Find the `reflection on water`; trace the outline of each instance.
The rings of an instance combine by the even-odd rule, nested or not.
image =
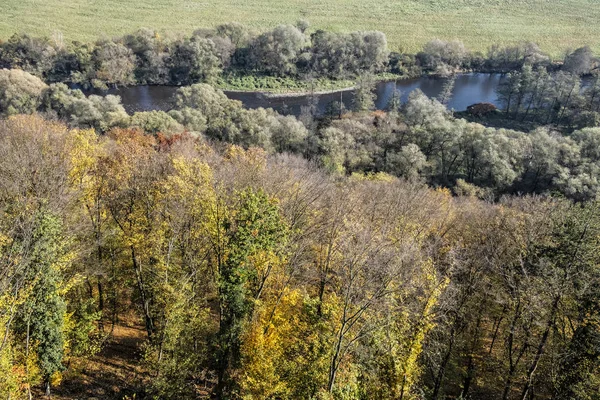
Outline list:
[[[452,97],[449,102],[448,107],[457,111],[463,111],[471,104],[483,102],[488,102],[498,105],[496,90],[503,76],[499,74],[491,74],[471,73],[457,76]],[[130,113],[138,111],[161,110],[168,110],[172,108],[172,99],[177,87],[169,86],[136,86],[113,89],[106,91],[87,91],[86,94],[115,94],[121,96],[122,102],[126,110]],[[402,101],[406,101],[410,92],[416,89],[421,89],[427,96],[436,97],[441,93],[446,79],[430,77],[424,77],[415,79],[392,82],[381,82],[376,85],[376,108],[385,109],[396,89],[402,93]],[[224,92],[231,99],[239,100],[248,108],[271,108],[288,114],[299,115],[302,107],[308,105],[308,96],[268,98],[259,93],[249,92]],[[347,108],[351,107],[353,99],[353,93],[349,91],[319,95],[318,111],[323,113],[328,105],[333,101],[343,101]]]

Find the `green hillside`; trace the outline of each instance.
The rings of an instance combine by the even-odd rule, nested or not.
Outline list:
[[[219,0],[203,1],[181,0],[43,0],[3,0],[0,15],[0,38],[6,38],[16,31],[39,35],[51,35],[60,31],[65,39],[92,40],[104,35],[112,36],[130,32],[140,27],[148,27],[171,32],[190,32],[195,29],[211,27],[221,23],[234,21],[241,22],[258,30],[270,28],[281,23],[292,23],[301,18],[310,21],[313,27],[343,31],[354,30],[380,30],[386,33],[392,49],[414,52],[432,38],[461,39],[473,50],[486,50],[491,43],[507,44],[525,40],[537,42],[546,51],[558,57],[565,49],[587,44],[600,51],[600,3],[596,0],[385,0],[369,3],[362,0],[288,0],[284,2],[272,0]]]

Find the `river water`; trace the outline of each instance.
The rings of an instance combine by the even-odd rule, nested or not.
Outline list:
[[[487,102],[498,105],[496,90],[502,79],[502,74],[497,74],[472,73],[457,75],[452,97],[448,104],[448,108],[463,112],[469,105],[476,103]],[[130,113],[138,111],[165,110],[171,109],[173,96],[178,88],[173,86],[135,86],[117,88],[106,91],[87,91],[86,94],[112,94],[119,95],[126,110]],[[379,82],[376,87],[376,109],[385,109],[395,90],[400,91],[402,101],[406,101],[410,92],[416,89],[421,89],[427,96],[436,97],[441,93],[446,80],[442,78],[430,77],[423,77],[415,79],[401,80],[394,82]],[[308,105],[309,99],[306,95],[290,97],[271,97],[255,92],[242,92],[224,91],[229,98],[241,101],[246,108],[272,108],[285,114],[300,115],[301,107]],[[340,91],[342,92],[329,93],[318,96],[318,109],[322,114],[326,109],[328,104],[334,101],[343,101],[347,108],[351,107],[353,96],[352,91]]]

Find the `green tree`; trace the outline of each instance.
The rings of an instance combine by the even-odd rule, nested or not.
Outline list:
[[[263,192],[248,189],[238,194],[238,204],[229,217],[222,222],[227,236],[227,256],[218,267],[218,285],[220,309],[220,318],[218,338],[217,369],[219,382],[216,393],[222,398],[228,398],[235,393],[235,371],[240,365],[240,356],[241,336],[248,321],[252,314],[254,302],[260,298],[268,275],[261,275],[254,264],[256,257],[273,252],[277,253],[285,242],[286,227],[280,216],[277,204]]]
[[[0,69],[0,116],[4,117],[16,114],[30,114],[36,111],[41,102],[41,96],[47,85],[38,78],[24,71],[15,69],[14,70]]]
[[[303,124],[295,118],[291,116],[278,116],[271,118],[269,128],[271,135],[271,141],[276,152],[283,153],[283,152],[302,153],[306,146],[305,142],[309,134],[307,130]]]
[[[280,25],[272,31],[263,34],[257,37],[250,45],[250,68],[258,70],[270,74],[283,76],[288,75],[295,75],[297,71],[296,63],[308,44],[308,39],[299,29],[291,25]]]
[[[160,133],[168,134],[179,133],[183,131],[183,127],[167,113],[163,111],[149,111],[145,112],[135,112],[131,118],[130,126],[138,127],[144,131],[144,132],[153,134]]]
[[[452,97],[455,84],[456,80],[456,75],[452,75],[445,81],[440,94],[438,95],[437,100],[441,103],[447,106]]]
[[[171,83],[177,85],[192,84],[202,82],[212,83],[221,72],[220,61],[215,44],[212,40],[195,36],[190,39],[180,40],[174,42],[169,45],[169,55],[165,62],[166,67],[168,68]]]
[[[441,75],[450,75],[457,69],[461,67],[468,53],[463,43],[457,40],[449,42],[443,41],[438,38],[427,43],[424,47],[422,52],[418,56],[426,68]]]
[[[149,29],[142,28],[132,34],[125,36],[123,39],[124,45],[131,49],[135,57],[135,69],[134,73],[137,84],[164,84],[168,83],[167,71],[165,64],[165,59],[167,55],[166,48],[158,33]]]
[[[38,38],[30,36],[26,34],[14,34],[5,42],[0,45],[0,68],[6,68],[21,69],[38,77],[43,78],[50,72],[57,57],[57,47],[49,38]]]
[[[376,96],[374,92],[375,87],[375,83],[373,77],[365,74],[360,76],[355,86],[353,103],[352,107],[354,111],[359,112],[369,111],[375,109],[375,100]]]
[[[36,344],[36,351],[46,390],[46,394],[50,396],[51,380],[54,374],[63,370],[62,360],[64,355],[64,348],[65,342],[63,325],[66,309],[66,303],[59,293],[62,284],[60,272],[60,258],[65,256],[62,247],[64,243],[61,234],[60,222],[56,217],[42,214],[37,234],[34,238],[40,242],[34,251],[32,262],[35,267],[35,274],[37,279],[32,289],[33,297],[26,305],[27,313],[28,334]]]
[[[592,51],[589,46],[584,46],[573,51],[573,52],[566,55],[563,65],[564,70],[574,74],[579,75],[589,74],[594,65],[595,60],[594,59]]]

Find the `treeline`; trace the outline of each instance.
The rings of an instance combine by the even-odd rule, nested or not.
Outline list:
[[[362,74],[386,72],[412,77],[427,73],[446,75],[459,71],[487,71],[504,72],[521,69],[524,65],[549,67],[554,70],[562,67],[556,64],[533,43],[504,47],[492,46],[486,54],[470,51],[459,41],[434,40],[425,45],[423,51],[415,55],[388,51],[385,35],[378,31],[341,33],[318,30],[310,33],[307,21],[301,21],[295,25],[281,25],[268,32],[256,33],[239,24],[233,23],[225,24],[211,30],[198,30],[190,36],[163,35],[153,30],[143,29],[129,35],[112,39],[103,38],[93,43],[65,42],[60,35],[50,38],[38,38],[23,34],[16,34],[4,42],[0,42],[0,68],[21,69],[37,76],[50,83],[75,83],[88,87],[104,88],[108,86],[137,85],[145,84],[186,85],[203,82],[214,83],[220,80],[229,80],[242,88],[257,83],[250,79],[247,83],[243,77],[259,75],[306,80],[323,78],[332,79],[353,79]],[[576,74],[587,74],[598,66],[588,46],[568,52],[562,70]]]
[[[48,118],[66,121],[72,127],[106,132],[114,128],[138,128],[150,134],[176,135],[185,132],[214,141],[236,144],[245,148],[260,147],[271,153],[293,153],[317,163],[334,173],[349,174],[356,172],[383,172],[409,179],[421,179],[432,185],[470,191],[483,198],[498,199],[502,194],[529,193],[558,193],[576,200],[594,199],[600,188],[600,154],[597,149],[600,138],[598,125],[597,98],[598,80],[581,93],[577,87],[578,77],[559,72],[558,78],[551,78],[542,71],[538,72],[550,80],[568,77],[576,89],[555,85],[546,89],[544,97],[524,95],[519,99],[520,111],[535,103],[529,112],[518,112],[518,118],[547,118],[539,104],[553,104],[550,115],[564,123],[571,121],[578,129],[564,135],[548,127],[538,128],[528,133],[506,129],[491,128],[454,117],[443,104],[416,91],[411,94],[407,103],[401,106],[397,95],[392,98],[388,112],[373,111],[373,95],[369,83],[364,81],[357,86],[352,113],[342,108],[339,103],[332,104],[325,115],[318,115],[314,104],[305,106],[299,118],[280,115],[272,110],[243,108],[240,102],[228,99],[222,92],[206,84],[198,84],[178,89],[174,99],[174,109],[168,112],[156,111],[127,114],[116,96],[85,96],[78,90],[73,90],[62,84],[46,85],[39,79],[19,70],[0,70],[0,115],[41,113]],[[511,105],[509,116],[515,115]]]
[[[500,86],[498,92],[499,98],[502,102],[506,118],[514,119],[520,121],[528,121],[543,125],[553,124],[559,126],[564,126],[569,129],[600,125],[600,73],[596,72],[582,80],[577,72],[573,73],[562,71],[550,74],[544,66],[534,69],[530,66],[524,66],[521,70],[508,73],[505,80]],[[591,53],[579,54],[584,61],[575,62],[578,66],[590,65]]]
[[[201,82],[213,83],[223,74],[259,74],[288,77],[294,77],[310,72],[316,77],[346,78],[365,72],[382,72],[387,65],[389,52],[385,35],[380,32],[354,32],[346,34],[317,31],[310,35],[306,31],[308,26],[304,23],[297,26],[283,25],[263,34],[257,34],[238,24],[233,23],[220,26],[213,30],[199,30],[189,37],[168,35],[163,37],[157,32],[146,29],[115,39],[103,39],[93,43],[64,43],[60,40],[16,34],[0,45],[0,68],[20,68],[49,82],[68,82],[101,88],[106,86],[147,84],[186,85]]]
[[[381,173],[334,177],[295,155],[268,155],[263,149],[224,145],[212,146],[188,135],[152,136],[138,130],[114,129],[103,135],[30,116],[14,116],[0,124],[0,398],[21,399],[41,388],[50,392],[65,378],[77,374],[75,360],[95,354],[122,316],[133,310],[145,328],[147,338],[141,363],[147,377],[137,390],[137,398],[187,399],[207,397],[226,399],[440,399],[446,397],[505,399],[597,399],[600,378],[600,279],[599,258],[600,218],[598,204],[539,197],[506,197],[494,204],[467,195],[458,196]]]

